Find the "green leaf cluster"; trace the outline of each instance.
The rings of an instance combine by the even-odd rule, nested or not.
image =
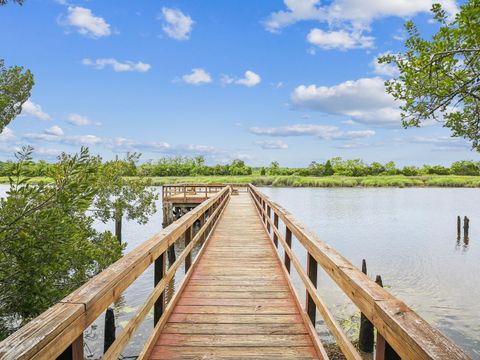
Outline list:
[[[442,123],[444,127],[451,129],[453,136],[465,138],[472,142],[473,149],[480,150],[480,16],[480,0],[469,0],[460,10],[453,21],[449,20],[445,12],[439,4],[433,4],[432,9],[434,17],[438,24],[439,28],[430,41],[421,37],[418,29],[412,21],[408,21],[405,26],[409,36],[405,44],[406,49],[404,53],[396,54],[389,54],[379,58],[380,63],[395,64],[399,69],[399,77],[385,82],[387,91],[399,102],[402,112],[401,116],[404,127],[417,127],[429,119],[434,119]]]
[[[0,59],[0,132],[21,112],[23,103],[27,101],[30,96],[31,90],[34,84],[33,74],[28,70],[24,71],[23,67],[17,66],[6,68],[4,64],[4,60]]]
[[[121,256],[122,247],[109,231],[99,232],[94,227],[94,218],[86,212],[93,204],[97,190],[97,172],[99,159],[89,155],[88,149],[82,148],[79,154],[72,155],[62,154],[58,162],[49,172],[52,182],[32,185],[24,175],[23,170],[31,162],[32,148],[27,147],[17,154],[17,160],[14,164],[7,196],[0,201],[0,325],[0,337],[3,337],[39,314],[71,292]]]

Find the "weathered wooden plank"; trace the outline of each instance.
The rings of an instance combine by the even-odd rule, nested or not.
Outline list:
[[[153,350],[150,359],[167,359],[171,360],[180,359],[229,359],[233,360],[244,359],[270,359],[301,359],[305,360],[310,359],[317,359],[314,349],[308,346],[304,347],[227,347],[223,348],[219,347],[193,347],[171,346],[156,346]]]
[[[234,334],[238,335],[243,334],[275,334],[279,335],[308,334],[303,323],[280,323],[242,324],[230,324],[232,323],[223,324],[179,323],[167,323],[162,333],[183,334],[208,334],[212,335],[219,334]]]
[[[182,305],[200,305],[219,306],[223,305],[236,306],[265,306],[269,305],[276,306],[291,306],[292,303],[290,298],[274,299],[262,299],[240,298],[225,298],[221,299],[217,298],[187,298],[182,297],[177,304]]]
[[[265,335],[244,335],[226,335],[222,334],[208,335],[186,334],[163,334],[155,346],[159,346],[210,347],[266,347],[278,346],[282,347],[289,346],[296,346],[303,347],[311,345],[311,338],[307,335],[275,335],[271,334]]]
[[[177,305],[173,313],[207,314],[268,314],[273,315],[290,314],[294,314],[299,313],[297,309],[290,306],[263,306],[259,305],[253,306],[240,306],[218,305]]]

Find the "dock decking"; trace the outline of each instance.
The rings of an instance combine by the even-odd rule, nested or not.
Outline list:
[[[237,196],[232,196],[218,225],[213,233],[206,249],[196,266],[178,301],[161,332],[150,355],[149,359],[200,359],[223,358],[282,359],[314,359],[323,358],[318,354],[304,318],[289,285],[271,240],[267,235],[255,208],[252,198],[246,193],[242,193]]]

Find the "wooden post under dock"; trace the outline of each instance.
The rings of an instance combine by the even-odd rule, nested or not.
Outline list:
[[[361,313],[360,316],[359,344],[359,349],[364,352],[368,353],[372,353],[374,349],[374,329],[373,325],[363,313]],[[362,272],[367,276],[367,268],[366,261],[364,258],[362,261]]]

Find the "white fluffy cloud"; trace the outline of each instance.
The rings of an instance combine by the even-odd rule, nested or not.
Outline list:
[[[72,113],[67,116],[67,120],[66,121],[71,124],[78,126],[84,126],[92,124],[92,121],[86,117],[78,114]]]
[[[244,78],[239,79],[235,81],[235,83],[249,87],[253,87],[261,82],[261,77],[257,74],[251,70],[247,70],[244,75]]]
[[[165,7],[162,10],[162,19],[164,20],[163,31],[170,37],[177,40],[188,40],[194,24],[195,23],[189,15],[186,15],[179,10]]]
[[[32,133],[24,134],[23,136],[25,139],[37,141],[54,142],[78,146],[90,146],[99,144],[103,142],[102,138],[95,135],[73,135],[69,136],[64,134],[63,130],[59,126],[54,126],[48,129],[45,129],[44,133]]]
[[[70,26],[75,27],[80,34],[91,37],[96,38],[104,37],[111,35],[110,25],[101,17],[94,15],[90,9],[78,6],[68,6],[68,13],[65,24]]]
[[[261,81],[261,79],[260,75],[250,70],[247,70],[244,74],[244,78],[238,78],[238,79],[225,75],[222,78],[222,82],[225,84],[236,84],[251,87],[258,85]]]
[[[45,134],[57,136],[63,136],[64,134],[64,132],[62,128],[56,125],[53,126],[44,130]]]
[[[363,123],[381,125],[389,125],[400,124],[400,111],[398,107],[398,103],[385,91],[384,80],[379,77],[372,78],[364,78],[357,80],[347,81],[330,87],[324,86],[308,85],[301,85],[295,88],[291,96],[292,103],[298,108],[320,111],[326,113],[348,116],[356,122]]]
[[[98,70],[103,69],[107,66],[111,66],[112,70],[116,72],[146,72],[150,70],[151,66],[150,64],[141,62],[136,62],[129,61],[121,62],[113,58],[102,58],[94,60],[85,57],[82,61],[83,65],[92,67]]]
[[[296,124],[282,127],[253,127],[249,129],[250,132],[257,135],[286,137],[291,136],[312,136],[327,140],[340,140],[366,138],[371,137],[375,135],[375,131],[371,130],[351,131],[342,131],[337,126],[310,124]]]
[[[16,137],[14,133],[10,128],[7,127],[6,126],[0,134],[0,143],[10,142],[16,140]]]
[[[260,141],[256,141],[255,144],[260,146],[262,148],[267,150],[288,149],[288,145],[284,142],[280,140],[264,140]]]
[[[459,10],[454,0],[390,0],[386,1],[370,0],[335,0],[322,6],[320,0],[283,0],[287,9],[276,12],[273,12],[264,22],[264,26],[268,31],[277,32],[285,27],[300,21],[309,20],[315,20],[331,24],[348,24],[357,29],[364,29],[369,27],[372,21],[379,18],[391,16],[406,17],[410,17],[420,13],[429,13],[433,3],[439,2],[451,17]]]
[[[376,56],[372,61],[370,65],[373,67],[374,71],[375,74],[390,77],[394,77],[398,75],[399,74],[397,66],[394,64],[382,63],[381,65],[378,61],[378,57],[384,56],[390,54],[390,52],[384,52],[386,53],[381,53]]]
[[[318,0],[284,0],[286,9],[271,13],[263,23],[266,30],[273,32],[278,32],[283,28],[300,21],[316,21],[327,24],[329,31],[318,29],[312,29],[307,37],[307,41],[324,49],[334,49],[373,48],[375,39],[362,33],[371,31],[371,24],[374,20],[390,16],[405,17],[411,17],[421,13],[429,13],[433,3],[440,2],[451,19],[458,10],[455,0],[389,0],[385,1],[371,0],[335,0],[325,3]],[[309,53],[315,52],[310,48]]]
[[[312,44],[324,49],[337,49],[344,50],[356,48],[361,48],[365,49],[374,47],[374,37],[362,35],[360,31],[355,31],[349,32],[345,30],[333,31],[324,31],[314,27],[307,36],[307,41]]]
[[[182,76],[182,78],[183,82],[194,85],[199,85],[205,83],[211,83],[212,79],[209,73],[207,73],[204,69],[200,68],[194,68],[190,74],[186,74]]]
[[[22,110],[21,114],[25,116],[28,116],[36,118],[42,120],[49,120],[51,119],[50,115],[42,110],[41,106],[35,103],[30,100],[27,100],[22,106]]]
[[[273,32],[277,32],[282,28],[300,21],[307,20],[314,20],[323,21],[326,19],[327,15],[324,8],[317,6],[320,2],[320,0],[283,0],[287,9],[273,13],[264,21],[264,25],[267,30]]]

